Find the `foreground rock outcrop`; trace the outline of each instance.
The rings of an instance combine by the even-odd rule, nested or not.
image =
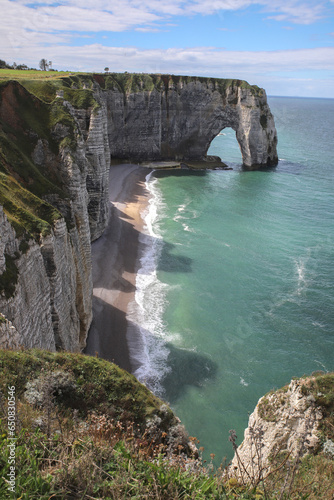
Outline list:
[[[260,399],[254,411],[250,416],[248,426],[245,431],[243,443],[237,448],[230,469],[230,473],[245,483],[256,483],[267,476],[270,471],[276,467],[279,462],[278,457],[285,457],[297,463],[303,457],[308,454],[327,453],[334,446],[333,442],[334,434],[333,418],[334,400],[334,374],[316,374],[312,376],[294,380],[288,385],[279,390],[273,391]]]
[[[52,80],[11,81],[0,84],[0,310],[10,325],[0,337],[0,345],[15,347],[21,346],[78,351],[84,347],[92,316],[91,242],[103,233],[109,218],[108,181],[110,158],[145,160],[200,160],[205,162],[207,151],[213,138],[225,127],[233,127],[241,149],[244,166],[253,168],[277,164],[277,135],[264,90],[243,81],[161,75],[110,74],[106,75],[83,75]],[[18,334],[10,336],[12,326]]]

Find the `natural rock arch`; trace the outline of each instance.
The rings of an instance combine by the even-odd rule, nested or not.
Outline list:
[[[242,157],[240,147],[238,142],[236,138],[236,132],[230,127],[224,127],[212,140],[209,146],[207,153],[212,159],[213,163],[218,154],[224,159],[224,164],[229,165],[230,162],[241,164],[242,162]]]
[[[162,76],[158,80],[156,75],[139,75],[135,85],[120,87],[115,74],[114,83],[109,84],[111,88],[105,94],[108,112],[108,132],[111,155],[120,158],[132,158],[144,160],[203,160],[213,139],[224,127],[231,127],[235,132],[241,151],[244,166],[251,168],[276,165],[278,161],[276,148],[277,136],[273,117],[268,106],[265,91],[244,81],[184,77]],[[128,79],[134,78],[129,74]]]

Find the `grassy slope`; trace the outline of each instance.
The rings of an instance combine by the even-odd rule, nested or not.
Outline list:
[[[75,148],[75,124],[73,118],[63,105],[63,99],[56,98],[57,91],[62,89],[64,98],[78,108],[96,108],[97,104],[90,90],[79,89],[75,90],[69,86],[76,84],[76,78],[67,77],[65,81],[58,77],[50,81],[44,78],[27,80],[27,74],[32,72],[5,70],[0,70],[0,203],[4,208],[6,214],[19,236],[25,235],[26,239],[33,237],[38,241],[40,234],[45,235],[49,233],[54,222],[62,216],[54,207],[44,200],[47,195],[56,195],[62,199],[68,198],[67,188],[61,177],[60,152],[65,147]],[[47,159],[38,165],[32,157],[38,142],[42,143]],[[54,128],[60,122],[67,130],[66,136],[57,138],[53,133]],[[15,74],[20,83],[1,78],[1,74],[13,78]],[[38,76],[44,72],[35,72]]]
[[[62,110],[57,107],[51,108],[46,104],[33,96],[17,83],[9,83],[0,85],[0,108],[1,112],[0,133],[0,202],[3,206],[7,215],[17,232],[21,235],[25,232],[38,240],[40,234],[47,234],[56,219],[61,217],[60,213],[42,198],[49,194],[55,194],[62,198],[66,197],[66,189],[62,184],[58,171],[46,164],[37,165],[33,160],[33,152],[38,140],[44,141],[56,166],[59,146],[51,134],[53,123],[60,119]]]
[[[16,475],[17,497],[24,499],[105,499],[235,499],[277,499],[286,485],[281,499],[331,499],[334,492],[334,459],[321,454],[306,457],[296,468],[296,474],[292,474],[294,464],[281,468],[265,482],[252,488],[240,485],[234,479],[223,478],[220,469],[213,477],[210,464],[205,467],[197,460],[186,455],[178,437],[173,431],[176,420],[171,411],[132,376],[105,360],[69,353],[52,353],[38,350],[16,351],[2,350],[0,354],[0,390],[6,399],[9,387],[15,386],[18,420],[16,426]],[[1,404],[0,443],[3,450],[0,460],[0,477],[6,478],[10,440],[6,418],[6,404]],[[328,412],[332,414],[333,374],[318,376],[310,391],[322,390]],[[6,482],[0,479],[0,498],[11,498]],[[147,425],[155,420],[157,425]]]
[[[0,386],[2,394],[7,397],[9,387],[15,386],[18,417],[16,432],[18,438],[16,443],[17,497],[25,499],[68,498],[180,498],[179,493],[183,492],[183,498],[195,498],[194,491],[197,498],[206,498],[206,492],[213,498],[218,498],[219,488],[215,481],[208,477],[196,461],[179,454],[183,447],[174,442],[173,451],[166,461],[166,450],[177,437],[167,434],[177,421],[171,411],[157,398],[133,377],[113,364],[103,360],[82,355],[31,350],[27,351],[0,351]],[[0,442],[4,452],[0,459],[0,477],[5,478],[8,471],[8,446],[12,442],[7,432],[6,411],[2,405]],[[0,480],[0,498],[11,498],[5,482]],[[24,397],[25,388],[32,382],[29,403]],[[197,469],[191,475],[183,468],[192,464]],[[159,426],[148,426],[155,418]]]
[[[54,71],[48,72],[49,71],[29,70],[24,70],[4,69],[0,69],[0,80],[4,80],[23,79],[21,78],[28,79],[34,79],[43,80],[47,79],[50,80],[56,80],[65,76],[73,74],[69,72],[58,72]]]
[[[14,351],[0,350],[0,372],[1,376],[0,385],[1,391],[6,392],[7,385],[15,385],[17,397],[22,398],[27,382],[37,378],[45,371],[54,372],[59,370],[72,374],[76,384],[73,389],[67,391],[66,395],[58,395],[60,404],[64,403],[67,408],[77,409],[83,416],[87,416],[88,411],[103,411],[109,414],[113,413],[113,417],[122,420],[125,413],[127,420],[131,419],[140,424],[157,412],[162,402],[149,391],[132,376],[115,365],[105,360],[88,356],[64,352],[55,353],[41,350]],[[117,407],[112,405],[117,401]]]

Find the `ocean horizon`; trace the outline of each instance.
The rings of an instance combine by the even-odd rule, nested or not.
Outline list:
[[[274,115],[278,136],[279,166],[256,171],[243,170],[240,150],[233,129],[226,128],[212,141],[208,154],[220,156],[233,170],[223,171],[154,171],[147,176],[146,185],[149,192],[149,206],[142,216],[145,222],[145,234],[141,236],[142,249],[135,300],[129,308],[128,319],[140,325],[140,340],[128,339],[130,354],[138,367],[134,375],[154,392],[168,402],[192,436],[196,436],[205,449],[204,458],[214,452],[216,465],[232,458],[233,452],[228,439],[230,429],[236,429],[240,445],[249,416],[261,396],[290,382],[291,378],[310,374],[315,371],[333,371],[334,325],[333,259],[334,215],[334,168],[333,161],[334,99],[269,96],[268,101]]]

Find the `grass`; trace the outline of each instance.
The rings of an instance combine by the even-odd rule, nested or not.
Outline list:
[[[86,109],[90,108],[94,110],[99,108],[91,90],[82,88],[87,82],[92,87],[94,77],[81,74],[80,78],[69,73],[62,73],[34,71],[0,70],[0,105],[5,111],[1,113],[0,134],[0,202],[4,207],[6,214],[19,236],[26,233],[38,241],[41,234],[45,236],[50,233],[54,221],[62,216],[57,209],[43,200],[49,195],[56,195],[61,201],[69,197],[66,179],[62,177],[61,152],[66,148],[74,151],[76,147],[77,126],[74,118],[63,104],[64,99],[68,100],[75,108]],[[63,98],[56,98],[58,90],[63,91]],[[39,159],[35,156],[38,149]],[[68,210],[63,216],[68,216]],[[15,79],[14,83],[8,79]],[[58,129],[57,135],[53,132]]]
[[[115,427],[109,426],[113,431],[113,437],[106,435],[101,431],[97,431],[88,420],[86,424],[89,431],[74,427],[73,423],[64,425],[60,434],[54,434],[49,438],[39,430],[32,431],[24,428],[20,431],[16,445],[16,467],[19,472],[16,483],[16,494],[22,499],[47,499],[51,498],[62,499],[162,499],[214,499],[227,498],[218,482],[203,472],[191,472],[186,470],[185,466],[190,465],[190,461],[179,464],[176,457],[174,466],[163,455],[158,446],[154,449],[149,450],[141,437],[136,434],[132,427],[120,430]],[[4,478],[8,472],[6,452],[0,460],[1,472]],[[12,498],[4,482],[0,490],[1,499]],[[9,442],[2,426],[2,446],[6,447]],[[20,405],[19,410],[23,416],[27,408]]]
[[[16,351],[0,350],[0,391],[5,398],[9,387],[15,386],[17,414],[15,466],[16,470],[16,497],[23,499],[148,499],[164,500],[177,499],[260,499],[258,490],[245,487],[232,480],[223,479],[222,470],[216,475],[210,474],[212,463],[206,468],[187,448],[188,439],[175,417],[165,404],[151,393],[131,375],[109,362],[96,358],[70,353],[54,353],[38,350]],[[0,404],[0,441],[4,452],[0,457],[0,477],[6,478],[9,471],[9,446],[12,442],[8,433],[4,404]],[[0,498],[13,498],[4,480],[0,485]],[[196,438],[189,438],[192,442],[197,442]]]
[[[61,89],[63,87],[61,78],[54,79],[50,80],[42,79],[24,79],[26,78],[17,80],[31,93],[36,96],[43,101],[47,103],[51,103],[55,99],[57,94],[57,90]]]
[[[57,371],[71,373],[75,381],[75,385],[67,395],[64,404],[69,408],[78,410],[82,416],[87,416],[88,411],[104,412],[110,416],[122,419],[124,418],[132,420],[137,424],[142,424],[148,418],[158,413],[162,402],[149,391],[132,376],[119,368],[115,365],[104,360],[92,357],[64,352],[56,353],[36,350],[26,351],[0,351],[0,372],[1,376],[0,389],[4,392],[8,385],[16,385],[16,394],[21,397],[25,390],[26,383],[36,379],[46,370],[53,372]],[[61,396],[58,403],[62,404]],[[117,402],[117,407],[114,407],[114,402]]]
[[[280,406],[284,404],[283,393],[282,391],[282,398],[278,397],[282,390],[276,392],[272,391],[262,398],[258,405],[259,413],[260,417],[264,420],[270,422],[277,422],[277,411]],[[269,396],[275,396],[273,398]]]
[[[73,74],[73,72],[61,71],[50,71],[28,70],[1,69],[0,70],[0,80],[47,80],[57,80],[63,77],[67,77],[69,75]]]
[[[80,109],[89,109],[87,108],[97,109],[99,106],[97,102],[94,98],[92,90],[84,89],[72,89],[64,88],[64,98],[72,104],[75,108]]]
[[[74,145],[75,141],[73,130],[75,121],[61,103],[57,101],[51,104],[46,104],[29,93],[17,83],[7,83],[1,85],[2,95],[0,103],[7,107],[8,111],[2,115],[0,131],[0,202],[4,207],[7,216],[19,236],[26,233],[38,241],[41,234],[44,236],[50,232],[55,221],[63,216],[54,206],[42,199],[48,195],[54,195],[63,200],[68,199],[67,188],[61,174],[60,160],[59,152],[64,143]],[[56,139],[52,132],[57,123],[62,123],[68,131],[64,138]],[[34,156],[37,145],[40,151],[40,159],[38,163]]]
[[[61,214],[51,205],[41,199],[22,187],[17,181],[10,176],[0,172],[0,201],[8,218],[16,232],[17,236],[22,236],[26,233],[39,242],[40,235],[45,236],[50,233],[54,223],[57,219],[61,218]]]
[[[172,412],[157,398],[133,377],[113,364],[101,359],[70,353],[53,353],[39,350],[19,351],[1,350],[0,355],[0,387],[3,395],[7,394],[7,386],[15,386],[18,416],[16,451],[17,488],[16,493],[21,498],[49,498],[51,494],[58,498],[180,498],[187,498],[206,498],[205,493],[212,494],[211,498],[221,498],[215,494],[219,491],[217,483],[205,474],[198,462],[189,456],[180,454],[184,447],[180,443],[185,436],[181,433],[181,441],[175,441],[175,432],[168,434],[178,423]],[[3,413],[0,423],[0,438],[4,453],[0,459],[0,476],[5,478],[8,471],[8,446],[10,442]],[[0,498],[11,498],[3,482],[0,486]],[[186,465],[193,466],[197,469],[193,474],[186,470]],[[151,425],[155,418],[158,424]]]

